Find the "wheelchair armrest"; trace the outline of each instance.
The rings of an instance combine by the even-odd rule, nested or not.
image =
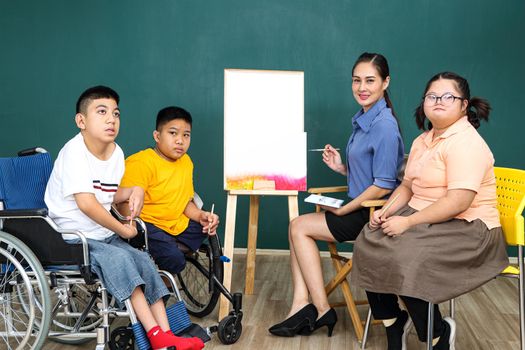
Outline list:
[[[52,228],[57,232],[61,234],[68,234],[75,235],[80,240],[82,245],[83,259],[83,264],[79,265],[81,276],[85,280],[86,284],[91,285],[96,282],[96,276],[91,270],[89,254],[89,249],[87,239],[84,234],[80,231],[63,229],[59,228],[50,217],[46,216],[45,219]]]
[[[38,217],[42,217],[47,216],[48,212],[49,211],[45,208],[41,208],[37,209],[12,209],[0,210],[0,218],[17,218]]]
[[[330,187],[326,187],[310,188],[308,189],[308,193],[317,194],[331,193],[342,192],[347,192],[348,190],[348,186],[332,186]]]
[[[120,212],[117,208],[115,204],[114,203],[111,207],[111,212],[116,219],[120,221],[126,221],[126,217],[121,213]]]
[[[47,213],[47,209],[39,209],[35,210],[6,210],[0,211],[0,218],[2,222],[2,230],[16,237],[26,244],[40,260],[43,265],[67,264],[80,266],[83,276],[87,283],[94,280],[94,276],[90,271],[90,266],[89,251],[87,239],[83,233],[79,231],[68,229],[62,229],[47,215],[41,215]],[[68,234],[73,235],[80,240],[80,244],[72,245],[63,240],[62,234]]]
[[[128,239],[128,241],[133,247],[138,248],[144,248],[145,252],[149,252],[148,237],[147,229],[145,224],[144,221],[139,218],[135,218],[133,219],[136,223],[137,231],[138,231],[136,236],[130,239]]]

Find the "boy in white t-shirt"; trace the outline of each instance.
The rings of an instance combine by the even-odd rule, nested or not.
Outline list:
[[[128,200],[131,214],[128,220],[138,215],[143,204],[144,194],[140,187],[122,188],[119,184],[124,172],[124,156],[122,150],[114,141],[118,134],[120,123],[119,96],[114,90],[103,86],[97,86],[84,91],[77,101],[75,121],[81,132],[65,144],[58,156],[46,188],[45,201],[49,209],[49,214],[61,228],[77,230],[84,233],[88,241],[91,266],[109,292],[120,302],[129,298],[138,318],[146,331],[153,349],[175,348],[179,350],[197,350],[205,346],[199,338],[178,338],[171,332],[162,298],[169,293],[148,254],[135,249],[123,240],[135,236],[138,230],[132,225],[119,223],[109,212],[112,203],[120,203]],[[64,235],[64,239],[69,242],[79,241],[74,235]]]

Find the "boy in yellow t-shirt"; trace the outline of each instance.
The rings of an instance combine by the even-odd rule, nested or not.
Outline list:
[[[147,224],[149,249],[155,261],[160,268],[175,274],[183,270],[185,263],[184,254],[179,250],[177,242],[184,244],[193,250],[197,250],[206,237],[207,231],[214,235],[220,218],[216,215],[199,209],[192,200],[194,195],[193,180],[193,164],[187,152],[191,139],[192,118],[189,112],[179,107],[170,106],[159,110],[156,121],[156,130],[152,133],[157,146],[153,149],[149,148],[132,155],[126,159],[124,175],[121,182],[122,187],[139,186],[145,190],[144,205],[140,217]]]

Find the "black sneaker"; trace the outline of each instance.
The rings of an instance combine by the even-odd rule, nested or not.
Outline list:
[[[395,323],[388,327],[386,327],[387,338],[388,342],[388,350],[407,350],[407,336],[412,325],[412,322],[405,310],[402,310]]]
[[[445,330],[443,334],[440,338],[438,342],[433,348],[435,350],[455,350],[455,345],[456,325],[455,321],[449,317],[444,317],[444,324]]]

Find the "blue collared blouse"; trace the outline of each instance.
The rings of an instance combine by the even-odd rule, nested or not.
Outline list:
[[[397,178],[398,170],[402,164],[404,156],[404,147],[397,121],[387,106],[384,98],[376,102],[365,114],[362,109],[352,118],[353,132],[349,139],[346,149],[348,194],[349,198],[355,198],[373,184],[381,188],[393,190],[399,184]]]

